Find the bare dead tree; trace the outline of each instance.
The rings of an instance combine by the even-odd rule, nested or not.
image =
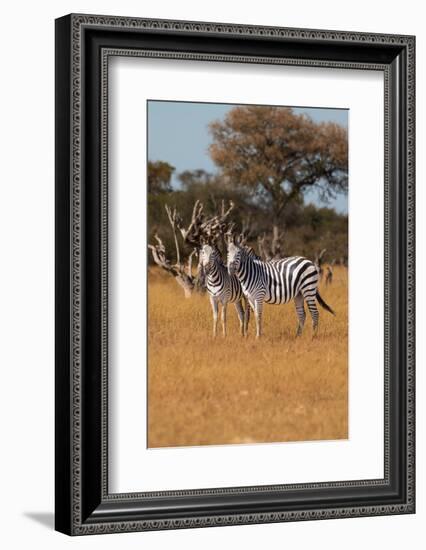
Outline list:
[[[177,226],[182,236],[184,243],[194,247],[199,248],[208,242],[217,242],[223,234],[227,231],[229,222],[229,216],[234,207],[234,203],[230,201],[229,206],[225,207],[225,201],[222,201],[220,210],[216,215],[209,217],[204,213],[204,206],[198,199],[194,204],[191,219],[188,227],[184,227],[181,217],[177,217]]]
[[[183,288],[185,295],[188,299],[191,296],[194,285],[194,280],[191,271],[187,271],[189,266],[186,266],[180,262],[180,251],[179,254],[179,261],[174,264],[167,258],[165,245],[157,233],[154,237],[157,242],[156,244],[148,244],[148,246],[151,251],[154,261],[156,264],[174,277],[179,285]]]
[[[198,199],[194,205],[189,225],[185,226],[181,217],[176,208],[165,205],[167,216],[172,230],[175,247],[176,262],[172,262],[168,257],[164,243],[157,233],[154,237],[157,243],[147,245],[151,251],[154,262],[160,267],[172,275],[183,289],[186,297],[190,297],[195,288],[200,289],[199,273],[193,274],[193,263],[194,257],[205,243],[216,244],[222,238],[232,225],[228,218],[235,205],[231,201],[227,208],[223,200],[219,213],[210,217],[204,214],[204,206]],[[185,261],[184,259],[185,252],[181,247],[181,242],[192,249]]]
[[[203,227],[205,234],[205,242],[216,245],[217,246],[220,242],[223,250],[226,244],[225,235],[234,230],[235,224],[228,219],[234,208],[234,204],[231,200],[227,208],[224,201],[222,201],[220,211],[214,216],[205,220]]]
[[[178,228],[183,238],[183,242],[196,248],[200,246],[201,240],[202,240],[203,232],[201,227],[204,219],[203,208],[203,204],[198,199],[194,204],[191,220],[187,228],[183,227],[183,223],[181,218],[179,218],[178,223]]]

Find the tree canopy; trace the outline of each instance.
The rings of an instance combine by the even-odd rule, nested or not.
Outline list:
[[[172,191],[171,178],[175,168],[168,163],[163,161],[148,161],[148,192],[154,195],[167,192],[168,193]]]
[[[321,199],[326,200],[339,192],[347,192],[348,178],[348,146],[346,129],[334,123],[316,123],[304,114],[297,114],[290,108],[264,106],[238,106],[229,111],[224,120],[211,123],[209,128],[214,138],[209,150],[212,159],[221,170],[228,184],[237,187],[249,189],[252,195],[257,197],[259,204],[264,203],[271,211],[273,224],[283,223],[288,207],[293,203],[303,204],[303,196],[306,191],[314,188],[318,189]]]

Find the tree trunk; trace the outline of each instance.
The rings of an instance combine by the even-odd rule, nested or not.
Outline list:
[[[175,277],[177,283],[181,286],[184,291],[184,293],[186,298],[191,298],[193,289],[194,289],[194,284],[190,278],[185,274],[181,273],[178,273]]]
[[[275,223],[273,224],[272,233],[271,250],[272,256],[274,259],[281,258],[281,238],[278,225]]]

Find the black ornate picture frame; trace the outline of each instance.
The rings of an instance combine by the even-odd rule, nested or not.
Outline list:
[[[71,535],[78,535],[181,528],[415,513],[414,405],[414,321],[415,79],[415,37],[407,36],[191,22],[72,14],[56,20],[56,446],[56,530]],[[108,102],[107,88],[108,58],[120,56],[258,63],[382,71],[384,75],[384,134],[385,288],[384,479],[369,480],[141,493],[116,494],[108,492],[108,361],[107,198],[108,188],[107,143]]]

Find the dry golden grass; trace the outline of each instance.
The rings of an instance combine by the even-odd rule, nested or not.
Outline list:
[[[328,288],[323,285],[319,288],[322,296],[336,312],[336,318],[320,308],[320,322],[318,336],[312,340],[311,320],[308,312],[303,336],[295,339],[296,323],[294,303],[278,306],[264,306],[264,336],[257,342],[254,337],[254,317],[250,320],[249,335],[245,340],[239,335],[237,316],[233,305],[228,306],[228,337],[212,337],[212,314],[207,294],[185,299],[182,291],[171,277],[156,268],[150,269],[148,283],[149,306],[148,365],[148,446],[152,447],[345,439],[348,433],[348,390],[347,345],[348,335],[347,272],[346,268],[334,267],[334,283]]]

